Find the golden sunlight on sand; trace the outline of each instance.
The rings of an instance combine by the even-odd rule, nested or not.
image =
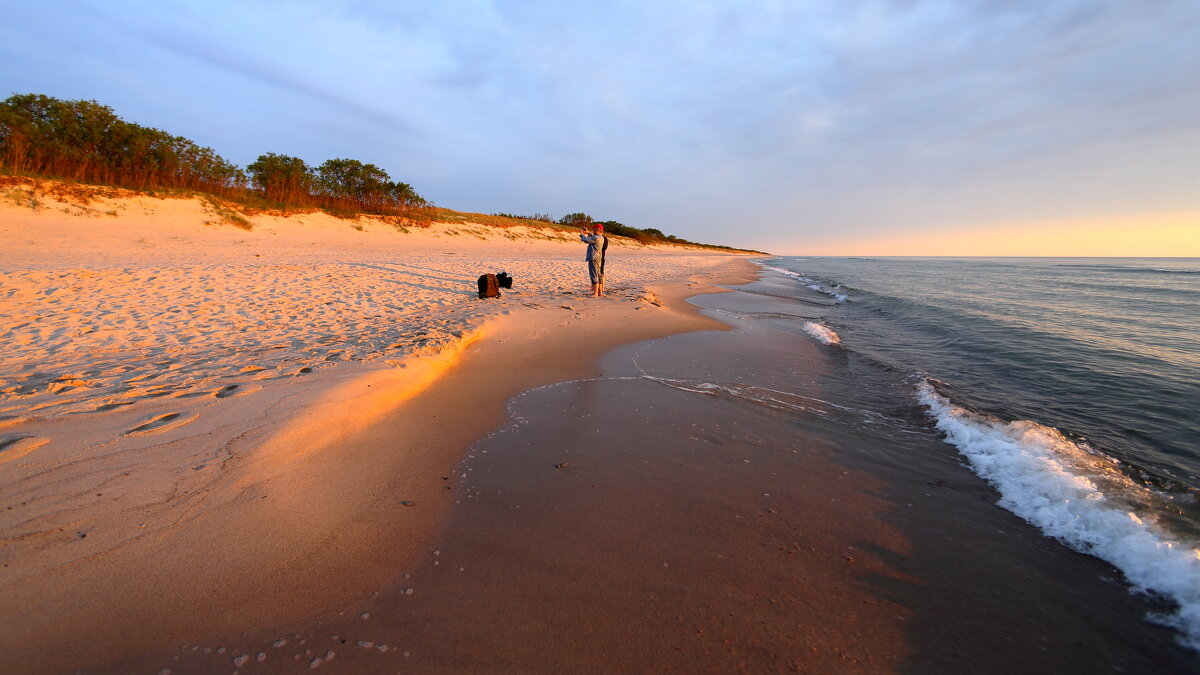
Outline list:
[[[231,629],[315,611],[388,578],[402,558],[433,531],[449,496],[443,480],[468,444],[502,420],[504,400],[519,391],[589,367],[607,347],[693,325],[658,299],[677,287],[680,298],[743,255],[615,240],[610,247],[606,299],[589,299],[583,243],[563,229],[438,223],[408,230],[375,219],[341,220],[322,214],[251,216],[251,231],[226,225],[205,201],[127,195],[83,201],[13,192],[0,197],[0,332],[6,344],[0,368],[0,486],[12,507],[0,513],[0,602],[22,614],[22,628],[0,639],[0,646],[19,663],[55,663],[68,670],[155,642],[184,625]],[[504,269],[516,279],[500,299],[478,300],[477,275]],[[94,636],[72,654],[56,654],[48,642],[63,634]],[[456,374],[468,356],[491,374],[466,381]],[[336,570],[344,581],[335,587],[321,585]]]

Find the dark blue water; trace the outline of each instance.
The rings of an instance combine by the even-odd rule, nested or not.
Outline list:
[[[1092,446],[1156,476],[1200,488],[1200,259],[1046,259],[782,258],[768,263],[814,280],[824,288],[847,297],[825,317],[846,346],[901,368],[931,375],[956,402],[1004,418],[1034,420],[1087,440]]]
[[[1163,620],[1182,629],[1191,645],[1200,649],[1200,259],[842,258],[786,257],[763,261],[768,274],[787,275],[801,292],[828,304],[803,328],[817,340],[893,369],[913,381],[912,394],[973,471],[989,481],[1000,493],[998,503],[1069,546],[1104,558],[1121,570],[1135,589],[1150,589],[1177,602],[1181,610]]]

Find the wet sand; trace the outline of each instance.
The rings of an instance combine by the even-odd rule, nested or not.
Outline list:
[[[113,665],[113,669],[169,667],[174,672],[208,672],[236,665],[243,673],[317,668],[349,672],[1196,672],[1196,655],[1175,644],[1172,632],[1142,619],[1153,608],[1125,591],[1108,565],[1066,549],[995,505],[995,493],[965,469],[914,406],[897,406],[889,391],[855,389],[847,376],[861,368],[836,350],[762,320],[731,319],[729,312],[767,316],[779,309],[761,283],[740,293],[705,296],[696,302],[721,307],[736,330],[680,334],[614,349],[595,372],[569,372],[573,380],[525,391],[508,403],[508,423],[473,445],[443,486],[454,503],[418,555],[375,590],[331,613],[256,630],[211,636]]]

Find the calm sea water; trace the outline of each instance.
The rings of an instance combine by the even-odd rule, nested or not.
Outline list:
[[[783,257],[762,262],[768,275],[784,275],[795,284],[795,298],[806,306],[801,328],[818,341],[873,362],[910,380],[909,392],[969,467],[998,489],[998,503],[1073,548],[1102,557],[1121,569],[1135,590],[1151,590],[1178,603],[1180,610],[1163,620],[1179,627],[1200,647],[1200,259],[828,258]]]

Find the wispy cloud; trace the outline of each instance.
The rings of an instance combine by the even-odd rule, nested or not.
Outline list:
[[[827,237],[1019,217],[1027,220],[1200,207],[1195,157],[1200,155],[1200,6],[1191,0],[1132,3],[1107,0],[936,2],[893,0],[799,3],[775,0],[564,3],[547,0],[455,0],[419,4],[381,0],[133,3],[116,6],[80,0],[66,13],[30,3],[14,8],[13,17],[37,27],[37,47],[54,54],[56,64],[111,64],[108,69],[79,65],[121,102],[166,95],[207,112],[187,121],[193,129],[208,123],[237,151],[264,146],[308,157],[363,153],[444,204],[478,211],[585,211],[696,238],[722,239],[733,218],[754,224],[738,231],[754,246],[781,248]],[[155,92],[119,70],[132,62],[158,77],[185,79]],[[31,81],[10,59],[0,65],[0,77]],[[97,42],[96,19],[104,28],[135,39]],[[175,72],[152,71],[155,61],[169,61]],[[182,112],[162,106],[165,118]]]
[[[411,133],[416,129],[409,121],[391,111],[378,109],[357,98],[342,94],[322,83],[304,77],[296,71],[303,71],[304,63],[289,64],[254,49],[254,44],[246,45],[221,39],[196,27],[205,25],[200,20],[213,16],[209,11],[203,16],[186,9],[179,9],[174,13],[158,10],[161,20],[150,24],[144,23],[145,15],[129,11],[129,7],[104,4],[80,5],[111,25],[155,48],[222,70],[232,75],[328,104],[335,108],[388,127],[398,132]]]

